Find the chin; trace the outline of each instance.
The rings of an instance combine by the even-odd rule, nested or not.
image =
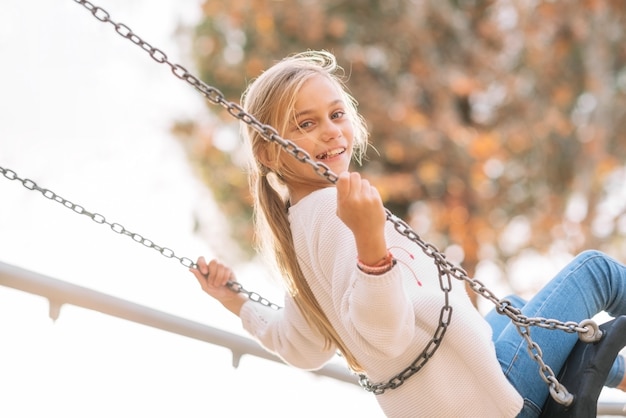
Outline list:
[[[350,161],[348,158],[347,160],[337,161],[333,164],[328,164],[329,168],[336,174],[340,174],[344,172],[349,171],[350,165]]]

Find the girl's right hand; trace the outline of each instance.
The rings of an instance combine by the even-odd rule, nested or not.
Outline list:
[[[189,269],[197,279],[203,291],[219,301],[228,309],[238,315],[242,305],[246,300],[243,295],[232,290],[226,285],[230,281],[236,281],[236,277],[230,268],[214,259],[207,263],[204,257],[199,257],[196,263],[197,267]]]

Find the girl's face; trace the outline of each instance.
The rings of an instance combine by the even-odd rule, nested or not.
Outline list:
[[[334,83],[322,75],[316,75],[304,83],[297,95],[294,107],[294,116],[283,136],[291,140],[300,148],[307,152],[314,161],[323,163],[329,167],[333,173],[338,174],[348,170],[352,156],[353,138],[353,126],[347,111],[343,96]],[[290,192],[292,205],[312,191],[331,185],[328,181],[317,174],[309,164],[302,163],[286,153],[281,153],[281,160],[292,174],[284,179]]]

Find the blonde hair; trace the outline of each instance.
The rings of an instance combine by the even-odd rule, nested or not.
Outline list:
[[[326,339],[327,348],[334,342],[352,370],[362,371],[359,364],[347,348],[328,320],[308,285],[298,263],[288,219],[289,196],[281,179],[288,173],[284,164],[280,164],[279,154],[284,151],[279,144],[268,141],[247,124],[243,124],[242,133],[248,144],[253,158],[249,166],[250,186],[254,200],[256,239],[262,253],[271,256],[285,283],[287,290],[310,325],[318,329]],[[271,67],[250,84],[242,96],[243,108],[262,123],[274,127],[282,136],[295,116],[294,107],[297,95],[304,83],[313,77],[321,75],[334,83],[346,106],[346,113],[354,128],[353,158],[359,162],[364,157],[368,141],[368,133],[365,122],[357,110],[357,103],[347,91],[342,79],[345,74],[331,53],[324,51],[307,51],[286,58]],[[268,160],[274,162],[272,170],[265,164]]]

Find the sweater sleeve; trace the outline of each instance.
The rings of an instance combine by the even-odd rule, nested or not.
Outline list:
[[[300,313],[292,298],[287,296],[285,300],[285,307],[277,311],[249,300],[244,304],[241,310],[240,315],[244,329],[250,333],[265,349],[277,355],[288,364],[301,369],[310,370],[315,370],[320,368],[332,358],[336,353],[334,345],[327,346],[323,337],[320,333],[310,327],[306,320]]]
[[[371,355],[384,356],[394,356],[405,351],[412,340],[415,330],[415,314],[411,301],[404,288],[402,275],[406,272],[397,265],[387,273],[380,275],[368,275],[360,271],[356,266],[357,256],[354,238],[351,232],[336,215],[336,195],[328,193],[325,199],[320,199],[291,220],[301,225],[293,225],[298,232],[293,235],[298,253],[309,251],[305,256],[301,257],[301,264],[308,280],[315,280],[311,287],[319,286],[324,290],[315,292],[318,300],[325,310],[333,309],[352,339]]]
[[[394,357],[404,352],[413,339],[415,329],[414,311],[404,291],[399,265],[391,271],[381,276],[367,275],[359,271],[354,272],[353,283],[342,299],[341,316],[348,327],[360,336],[364,344],[370,345],[369,352],[377,352],[385,356]]]

